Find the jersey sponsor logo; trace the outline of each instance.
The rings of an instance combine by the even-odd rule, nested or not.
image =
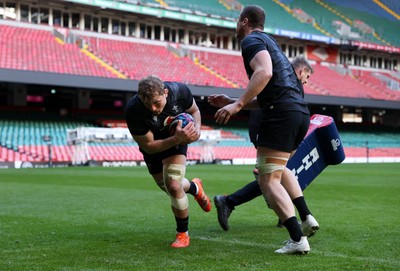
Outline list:
[[[332,139],[331,142],[332,147],[335,152],[341,144],[340,139],[338,138],[334,139]]]
[[[292,169],[292,171],[296,177],[300,174],[303,170],[306,171],[320,158],[318,151],[316,147],[315,147],[301,160],[302,164],[296,169],[297,168]]]

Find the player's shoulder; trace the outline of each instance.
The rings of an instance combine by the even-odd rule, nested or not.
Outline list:
[[[274,37],[267,33],[262,31],[254,31],[243,39],[241,45],[245,47],[248,47],[255,46],[263,44],[264,45],[268,45],[272,44],[277,43],[276,39]]]
[[[136,95],[134,96],[128,100],[125,109],[125,113],[131,115],[137,115],[145,112],[145,108],[137,95]]]
[[[127,102],[126,106],[126,110],[131,109],[129,108],[134,108],[140,101],[137,95],[134,95],[134,96],[130,98]]]
[[[247,44],[256,43],[270,38],[270,35],[265,32],[259,31],[254,31],[248,35],[247,36],[243,38],[242,43]]]
[[[174,92],[185,91],[190,91],[189,87],[185,84],[184,83],[176,82],[166,81],[165,83],[164,81],[164,86],[170,91]]]
[[[165,82],[165,86],[168,90],[168,101],[172,102],[180,100],[185,100],[189,99],[189,101],[192,97],[192,95],[191,91],[187,85],[179,82]]]

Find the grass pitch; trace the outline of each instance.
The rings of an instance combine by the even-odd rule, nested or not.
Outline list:
[[[225,232],[219,227],[214,206],[210,213],[204,213],[190,195],[190,224],[191,246],[185,249],[173,249],[169,247],[175,236],[175,222],[171,211],[169,198],[157,188],[144,167],[126,168],[99,168],[13,169],[0,171],[0,270],[61,270],[65,271],[76,270],[400,270],[400,197],[400,164],[345,164],[329,167],[304,191],[309,206],[320,223],[321,229],[314,237],[310,238],[311,252],[305,256],[275,255],[274,250],[280,248],[288,237],[287,231],[276,227],[277,218],[260,197],[237,208],[231,215],[229,232]],[[207,194],[212,198],[216,194],[231,193],[253,179],[250,166],[197,165],[187,167],[187,178],[202,177]]]

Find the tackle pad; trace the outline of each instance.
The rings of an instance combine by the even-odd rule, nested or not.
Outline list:
[[[291,170],[294,173],[298,180],[301,188],[303,190],[329,165],[336,165],[341,163],[345,158],[344,148],[334,121],[332,117],[324,115],[315,114],[310,117],[310,123],[308,131],[305,137],[295,153],[287,163],[287,168]]]

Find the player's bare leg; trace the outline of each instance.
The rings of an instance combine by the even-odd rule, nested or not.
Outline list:
[[[265,199],[268,200],[269,205],[273,209],[285,226],[289,233],[290,239],[284,247],[275,251],[278,253],[288,254],[299,253],[307,253],[310,249],[307,238],[303,233],[297,221],[294,207],[288,192],[282,184],[281,182],[283,173],[290,154],[262,147],[258,147],[257,152],[257,165],[259,172],[259,183]]]
[[[285,168],[282,175],[282,184],[285,188],[289,195],[292,201],[299,213],[300,218],[302,222],[302,230],[304,235],[310,237],[314,235],[319,229],[319,225],[309,209],[304,198],[303,193],[293,172],[286,168]]]
[[[176,230],[176,239],[171,245],[172,247],[177,248],[181,248],[189,246],[190,240],[188,232],[189,216],[189,209],[188,211],[189,204],[188,199],[186,193],[184,189],[184,179],[186,168],[186,157],[182,155],[176,155],[163,160],[163,178],[165,187],[167,192],[170,197],[171,201],[171,207],[175,217],[177,227]]]

